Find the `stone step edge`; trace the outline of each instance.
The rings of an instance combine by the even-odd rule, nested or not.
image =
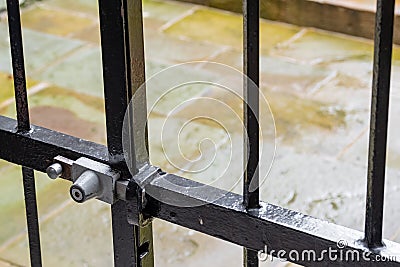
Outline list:
[[[309,0],[260,0],[260,16],[265,19],[287,23],[305,27],[312,27],[324,30],[336,32],[363,38],[373,39],[374,35],[375,15],[375,10],[360,7],[358,10],[355,6],[344,6],[330,2],[320,2]],[[177,1],[192,3],[238,13],[242,12],[242,0],[179,0]],[[400,14],[396,14],[394,29],[394,44],[400,44],[400,19],[398,19]]]

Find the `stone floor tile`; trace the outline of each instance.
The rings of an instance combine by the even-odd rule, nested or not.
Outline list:
[[[315,217],[322,218],[341,225],[362,231],[364,226],[365,206],[366,176],[366,171],[365,167],[356,165],[349,161],[338,162],[331,159],[309,154],[306,155],[299,152],[289,151],[293,148],[278,146],[277,153],[271,172],[266,181],[260,188],[263,200],[305,213]],[[398,226],[396,222],[400,213],[394,204],[397,199],[399,189],[398,185],[400,177],[399,171],[389,168],[386,191],[387,204],[385,214],[385,227],[386,231],[385,237],[390,238],[395,232]]]
[[[154,225],[154,248],[156,252],[155,263],[156,266],[170,267],[175,266],[189,266],[193,267],[214,266],[235,266],[240,265],[242,258],[242,247],[202,234],[198,232],[181,227],[159,220],[155,220]]]
[[[200,8],[194,11],[192,15],[187,16],[173,24],[169,27],[165,29],[165,33],[182,38],[189,38],[194,41],[209,42],[217,44],[230,46],[240,50],[242,47],[242,17],[236,14],[227,12],[221,12],[211,9]],[[263,54],[267,54],[269,50],[279,43],[289,39],[300,30],[299,28],[285,24],[266,22],[265,20],[261,20],[260,29],[260,40],[261,44],[260,49]],[[207,25],[212,25],[212,27],[208,27]]]
[[[270,173],[266,181],[260,188],[263,200],[302,212],[316,217],[323,218],[329,217],[335,207],[331,207],[329,202],[325,202],[325,209],[313,209],[311,204],[321,199],[337,198],[343,195],[356,196],[365,193],[365,171],[363,168],[350,163],[344,162],[338,165],[336,161],[329,158],[307,153],[297,152],[292,148],[287,146],[278,145],[274,162]],[[347,226],[354,226],[359,224],[360,220],[352,220],[359,218],[352,216],[347,222]],[[340,209],[347,207],[343,205],[338,208]],[[319,215],[318,211],[324,213]]]
[[[300,64],[283,59],[279,57],[261,56],[260,61],[260,83],[265,86],[275,91],[284,91],[292,93],[297,93],[301,95],[311,92],[318,86],[319,82],[329,76],[333,71],[323,66],[314,66],[306,64]],[[233,50],[226,50],[211,59],[211,60],[216,62],[223,63],[241,70],[243,69],[243,57],[241,52]]]
[[[10,104],[12,104],[13,108],[9,113],[8,111],[8,116],[13,117],[14,117],[16,110],[15,112],[14,97],[14,83],[12,75],[0,72],[0,89],[1,87],[0,94],[0,114],[4,115],[10,106]],[[29,93],[30,91],[28,90],[38,88],[39,85],[35,81],[27,80],[27,89]]]
[[[107,205],[92,201],[79,206],[74,203],[68,205],[64,211],[41,225],[44,233],[42,237],[43,263],[50,266],[75,266],[79,265],[98,266],[112,266],[112,253],[110,211]],[[241,260],[241,247],[177,226],[155,219],[154,226],[154,245],[158,255],[155,262],[167,266],[186,265],[190,263],[193,267],[202,266],[207,262],[221,266],[227,263],[233,264]],[[28,253],[26,240],[21,240],[3,252],[4,256],[18,264],[28,266]],[[227,249],[226,253],[219,253],[223,249]],[[86,253],[79,253],[82,249]]]
[[[143,0],[143,12],[144,10],[143,17],[146,18],[151,18],[156,19],[165,23],[176,19],[195,7],[197,7],[193,5],[179,2],[171,1],[149,0]]]
[[[0,94],[0,106],[1,106],[3,102],[9,99],[14,97],[14,90],[13,79],[12,75],[3,73],[0,73],[0,89],[1,87]]]
[[[37,72],[45,68],[50,66],[53,62],[61,59],[68,53],[84,44],[77,40],[72,40],[52,35],[41,33],[24,28],[23,33],[25,46],[24,47],[25,66],[28,75],[32,75]],[[0,23],[0,71],[11,73],[12,66],[11,63],[11,57],[9,43],[8,30],[5,23]],[[37,78],[36,76],[32,78]]]
[[[13,267],[18,266],[14,264],[0,259],[0,267]]]
[[[77,0],[73,1],[57,0],[45,0],[47,1],[42,1],[42,3],[41,4],[46,6],[47,7],[55,9],[60,9],[64,10],[69,13],[86,14],[87,16],[94,17],[94,18],[98,17],[99,12],[98,11],[98,1],[94,0]]]
[[[196,161],[202,154],[202,152],[208,150],[213,146],[212,142],[219,143],[226,138],[226,132],[222,129],[199,123],[195,121],[190,122],[177,118],[171,117],[166,118],[164,117],[154,117],[149,120],[149,133],[150,155],[151,163],[159,166],[167,171],[177,171],[180,169],[185,169],[189,162]]]
[[[47,266],[111,266],[113,261],[113,253],[111,235],[111,230],[110,209],[109,205],[98,201],[91,201],[80,205],[72,201],[62,210],[46,221],[41,223],[41,241],[43,257],[43,264]],[[26,237],[12,244],[0,253],[3,258],[23,266],[29,266],[28,250]],[[67,194],[69,189],[66,189]]]
[[[67,11],[63,11],[45,8],[44,6],[35,5],[23,12],[21,16],[22,22],[22,26],[30,29],[45,33],[63,36],[79,31],[83,29],[92,25],[95,21],[89,18],[82,16],[78,16],[74,15]]]
[[[3,178],[0,182],[1,184],[2,200],[0,203],[0,223],[2,226],[0,230],[0,258],[5,258],[4,250],[11,244],[18,240],[25,238],[24,230],[26,230],[25,213],[23,198],[23,193],[21,167],[1,161],[3,166],[0,168],[0,172]],[[44,173],[35,173],[36,179],[36,189],[38,197],[38,207],[40,220],[44,220],[58,209],[69,196],[68,192],[68,183],[60,180],[54,181],[50,180]]]
[[[341,127],[345,124],[345,114],[342,109],[337,109],[325,103],[296,96],[292,94],[269,91],[262,88],[269,102],[275,120],[275,124],[277,131],[277,137],[282,139],[290,143],[300,137],[300,136],[309,134],[308,129],[314,129],[315,131],[326,132],[332,131]]]
[[[62,61],[41,73],[37,76],[40,80],[52,83],[58,86],[86,94],[99,97],[103,97],[103,83],[101,57],[101,53],[99,47],[90,47],[78,51]]]
[[[399,134],[399,130],[396,123],[399,120],[400,112],[398,105],[400,98],[392,97],[391,102],[389,114],[388,150],[387,159],[387,167],[399,170],[400,168],[400,143],[398,139]],[[365,115],[365,127],[363,131],[346,147],[338,157],[341,161],[354,162],[366,168],[367,166],[367,160],[369,141],[369,108]]]
[[[186,105],[188,100],[194,99],[206,91],[209,86],[210,85],[201,81],[212,81],[216,77],[213,73],[201,70],[195,67],[202,64],[190,65],[184,65],[176,68],[166,69],[173,65],[160,64],[156,62],[150,62],[147,66],[147,75],[148,79],[146,83],[147,97],[148,102],[147,104],[149,113],[156,113],[166,115],[179,109]],[[187,81],[200,81],[181,85]],[[157,71],[164,69],[165,71],[159,72]],[[178,68],[180,72],[176,72]]]
[[[102,99],[95,97],[77,93],[66,89],[51,86],[29,97],[30,115],[32,124],[40,126],[72,135],[88,140],[96,142],[105,143],[106,138],[105,133],[105,125],[104,104]],[[16,110],[12,102],[6,109],[3,114],[7,116],[12,116]]]
[[[157,28],[158,21],[151,19],[146,19],[144,24],[145,26],[145,52],[146,58],[151,60],[153,59],[162,61],[171,64],[175,64],[194,61],[204,61],[210,59],[212,60],[213,55],[225,49],[225,47],[209,43],[196,42],[184,40],[149,29],[155,23]],[[171,53],[171,47],[175,48],[178,53]]]
[[[2,200],[0,203],[0,215],[1,213],[0,220],[2,226],[0,230],[0,246],[3,247],[5,242],[25,229],[25,220],[23,198],[22,183],[21,172],[21,168],[7,163],[8,164],[2,164],[3,166],[0,171],[3,174],[0,182],[1,184]],[[0,250],[0,259],[1,257],[1,248]],[[0,161],[3,163],[5,161]]]
[[[76,39],[82,40],[83,41],[92,43],[98,45],[100,45],[100,34],[99,25],[97,24],[92,25],[94,26],[88,27],[80,31],[76,32],[71,35],[71,38]]]
[[[352,38],[347,36],[325,32],[323,31],[309,29],[304,35],[296,40],[278,48],[274,52],[274,54],[286,57],[296,61],[314,63],[314,64],[329,61],[333,61],[356,58],[365,58],[370,59],[372,58],[373,46],[372,42],[368,40],[359,38]]]

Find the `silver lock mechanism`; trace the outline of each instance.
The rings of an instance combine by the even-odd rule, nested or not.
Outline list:
[[[75,161],[66,158],[61,156],[57,156],[54,163],[47,168],[47,173],[50,178],[54,179],[61,176],[72,181],[73,184],[70,188],[70,194],[73,200],[79,203],[82,203],[92,198],[96,198],[112,205],[116,200],[114,193],[116,185],[116,181],[120,178],[120,174],[107,165],[84,157],[82,157]]]
[[[126,201],[128,210],[128,223],[143,227],[152,221],[152,218],[144,214],[143,211],[147,203],[146,196],[145,187],[155,179],[160,176],[165,175],[159,168],[149,164],[145,164],[139,168],[138,173],[130,177],[129,180],[121,179],[119,172],[112,169],[109,165],[102,163],[83,157],[80,158],[75,161],[61,156],[54,157],[53,163],[47,168],[46,172],[51,179],[55,179],[60,176],[65,179],[74,182],[70,189],[70,194],[73,200],[79,203],[82,203],[92,198],[96,198],[106,203],[113,204],[118,199]]]

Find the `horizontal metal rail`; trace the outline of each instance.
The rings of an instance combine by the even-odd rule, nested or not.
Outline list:
[[[258,251],[267,249],[270,254],[277,256],[283,256],[293,262],[310,266],[324,266],[328,265],[345,266],[354,265],[375,266],[382,257],[390,258],[390,261],[385,261],[385,266],[400,266],[400,255],[393,254],[400,251],[400,244],[384,239],[385,247],[376,250],[370,249],[361,241],[365,235],[361,232],[337,225],[277,206],[260,202],[261,209],[246,210],[242,196],[198,183],[175,175],[166,174],[156,178],[145,186],[148,200],[143,212],[148,215],[158,218]],[[108,164],[108,152],[105,146],[33,125],[30,134],[21,134],[16,131],[17,121],[0,115],[0,138],[2,146],[0,150],[0,157],[15,164],[22,165],[44,172],[55,156],[60,155],[73,159],[85,157]],[[193,202],[204,204],[193,207],[179,207],[167,204],[152,197],[150,192],[156,192],[171,199]],[[204,193],[188,194],[187,190],[180,191],[170,187],[166,181],[185,186],[203,186]],[[300,257],[296,259],[288,258],[289,253],[294,250],[301,254],[305,251],[308,256],[310,250],[314,251],[316,258],[307,258]],[[355,254],[359,255],[358,260],[350,261],[343,260],[343,255]],[[217,201],[209,202],[206,196],[223,195]],[[336,258],[336,262],[328,256],[330,250]],[[346,245],[342,250],[337,247],[337,243]],[[129,195],[128,198],[136,198]]]

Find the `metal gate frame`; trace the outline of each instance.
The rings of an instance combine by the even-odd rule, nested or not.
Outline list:
[[[149,164],[148,158],[139,158],[139,148],[147,147],[147,140],[134,139],[133,153],[136,161],[128,164],[123,157],[122,138],[122,126],[125,112],[134,93],[145,80],[145,70],[142,9],[141,0],[99,0],[102,56],[108,147],[34,125],[30,126],[19,5],[18,0],[7,0],[7,9],[13,68],[17,121],[0,115],[0,158],[22,166],[31,266],[42,266],[34,175],[33,169],[44,173],[58,155],[74,161],[83,157],[108,165],[121,176],[116,182],[115,197],[119,198],[111,207],[115,266],[154,266],[151,218],[157,218],[201,232],[245,247],[243,266],[258,266],[257,252],[267,248],[270,255],[279,256],[279,250],[287,252],[313,249],[318,255],[329,248],[336,248],[337,242],[341,240],[346,244],[341,253],[358,253],[369,256],[352,261],[340,259],[332,261],[326,256],[315,261],[305,258],[292,261],[307,266],[346,265],[374,266],[384,257],[389,260],[384,262],[384,266],[400,266],[400,251],[400,244],[382,239],[383,209],[389,97],[393,31],[394,0],[377,0],[369,149],[368,164],[367,202],[364,233],[337,225],[277,206],[260,201],[258,190],[250,193],[249,184],[253,178],[258,183],[259,140],[258,109],[258,92],[244,83],[244,119],[249,138],[244,155],[250,155],[244,178],[243,195],[231,193],[171,174],[159,171],[144,188],[139,187],[129,172],[127,165],[132,163],[137,172],[134,176],[146,178],[142,167]],[[258,87],[259,81],[259,1],[243,0],[244,34],[244,72]],[[203,204],[193,207],[180,207],[164,203],[145,193],[153,191],[174,198]],[[160,177],[170,182],[184,186],[203,186],[203,193],[193,194],[166,186],[161,182]],[[146,95],[140,99],[141,106],[133,107],[133,128],[143,122],[143,112],[146,108]],[[61,177],[71,181],[70,166],[66,164]],[[209,201],[207,196],[216,193],[224,196],[216,201]]]

